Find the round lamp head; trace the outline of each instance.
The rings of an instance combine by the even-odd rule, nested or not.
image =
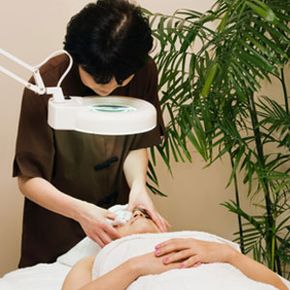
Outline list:
[[[51,98],[49,102],[48,119],[49,124],[53,129],[70,130],[74,130],[87,133],[106,135],[126,135],[142,133],[152,130],[156,126],[157,120],[157,115],[155,107],[150,103],[140,99],[129,97],[112,96],[106,97],[72,97],[64,102],[55,102]]]

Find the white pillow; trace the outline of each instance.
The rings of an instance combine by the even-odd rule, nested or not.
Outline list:
[[[82,240],[67,252],[57,258],[57,262],[58,262],[64,265],[69,266],[71,267],[81,259],[88,256],[96,256],[101,249],[101,247],[95,242],[86,236],[83,240]]]

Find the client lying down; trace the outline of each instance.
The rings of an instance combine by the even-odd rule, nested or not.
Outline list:
[[[240,253],[235,244],[216,236],[200,232],[190,232],[160,233],[148,214],[142,209],[136,208],[133,213],[133,217],[125,224],[116,227],[122,238],[114,241],[102,249],[96,257],[89,257],[81,260],[71,269],[64,282],[62,290],[93,290],[146,289],[154,290],[165,289],[209,289],[237,290],[241,289],[254,290],[267,290],[274,289],[285,290],[289,289],[276,274],[261,264]]]

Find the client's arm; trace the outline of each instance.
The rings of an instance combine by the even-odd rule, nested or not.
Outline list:
[[[187,238],[189,239],[173,239],[160,244],[156,246],[155,256],[163,257],[163,263],[166,265],[178,262],[181,268],[185,268],[197,266],[202,263],[208,263],[219,262],[228,263],[234,266],[251,279],[272,285],[280,290],[288,290],[288,289],[277,275],[265,266],[238,252],[228,245],[219,243],[203,241]]]
[[[119,266],[108,273],[100,277],[93,281],[91,276],[94,258],[90,257],[82,260],[77,263],[72,269],[69,273],[64,282],[62,290],[104,290],[109,289],[120,290],[126,289],[130,283],[132,283],[138,276],[137,268],[133,266],[131,260],[127,261]]]
[[[92,277],[91,276],[94,259],[93,257],[86,258],[80,261],[74,266],[65,279],[62,290],[108,290],[106,289],[122,290],[126,289],[131,283],[135,281],[138,277],[151,274],[158,274],[178,267],[179,263],[172,263],[169,265],[164,265],[161,258],[155,257],[154,253],[149,253],[144,255],[135,257],[128,260],[106,274],[97,278],[98,279],[92,281]]]

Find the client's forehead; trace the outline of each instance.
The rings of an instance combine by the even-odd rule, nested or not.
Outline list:
[[[133,212],[136,211],[142,211],[142,208],[137,206],[133,208]]]

